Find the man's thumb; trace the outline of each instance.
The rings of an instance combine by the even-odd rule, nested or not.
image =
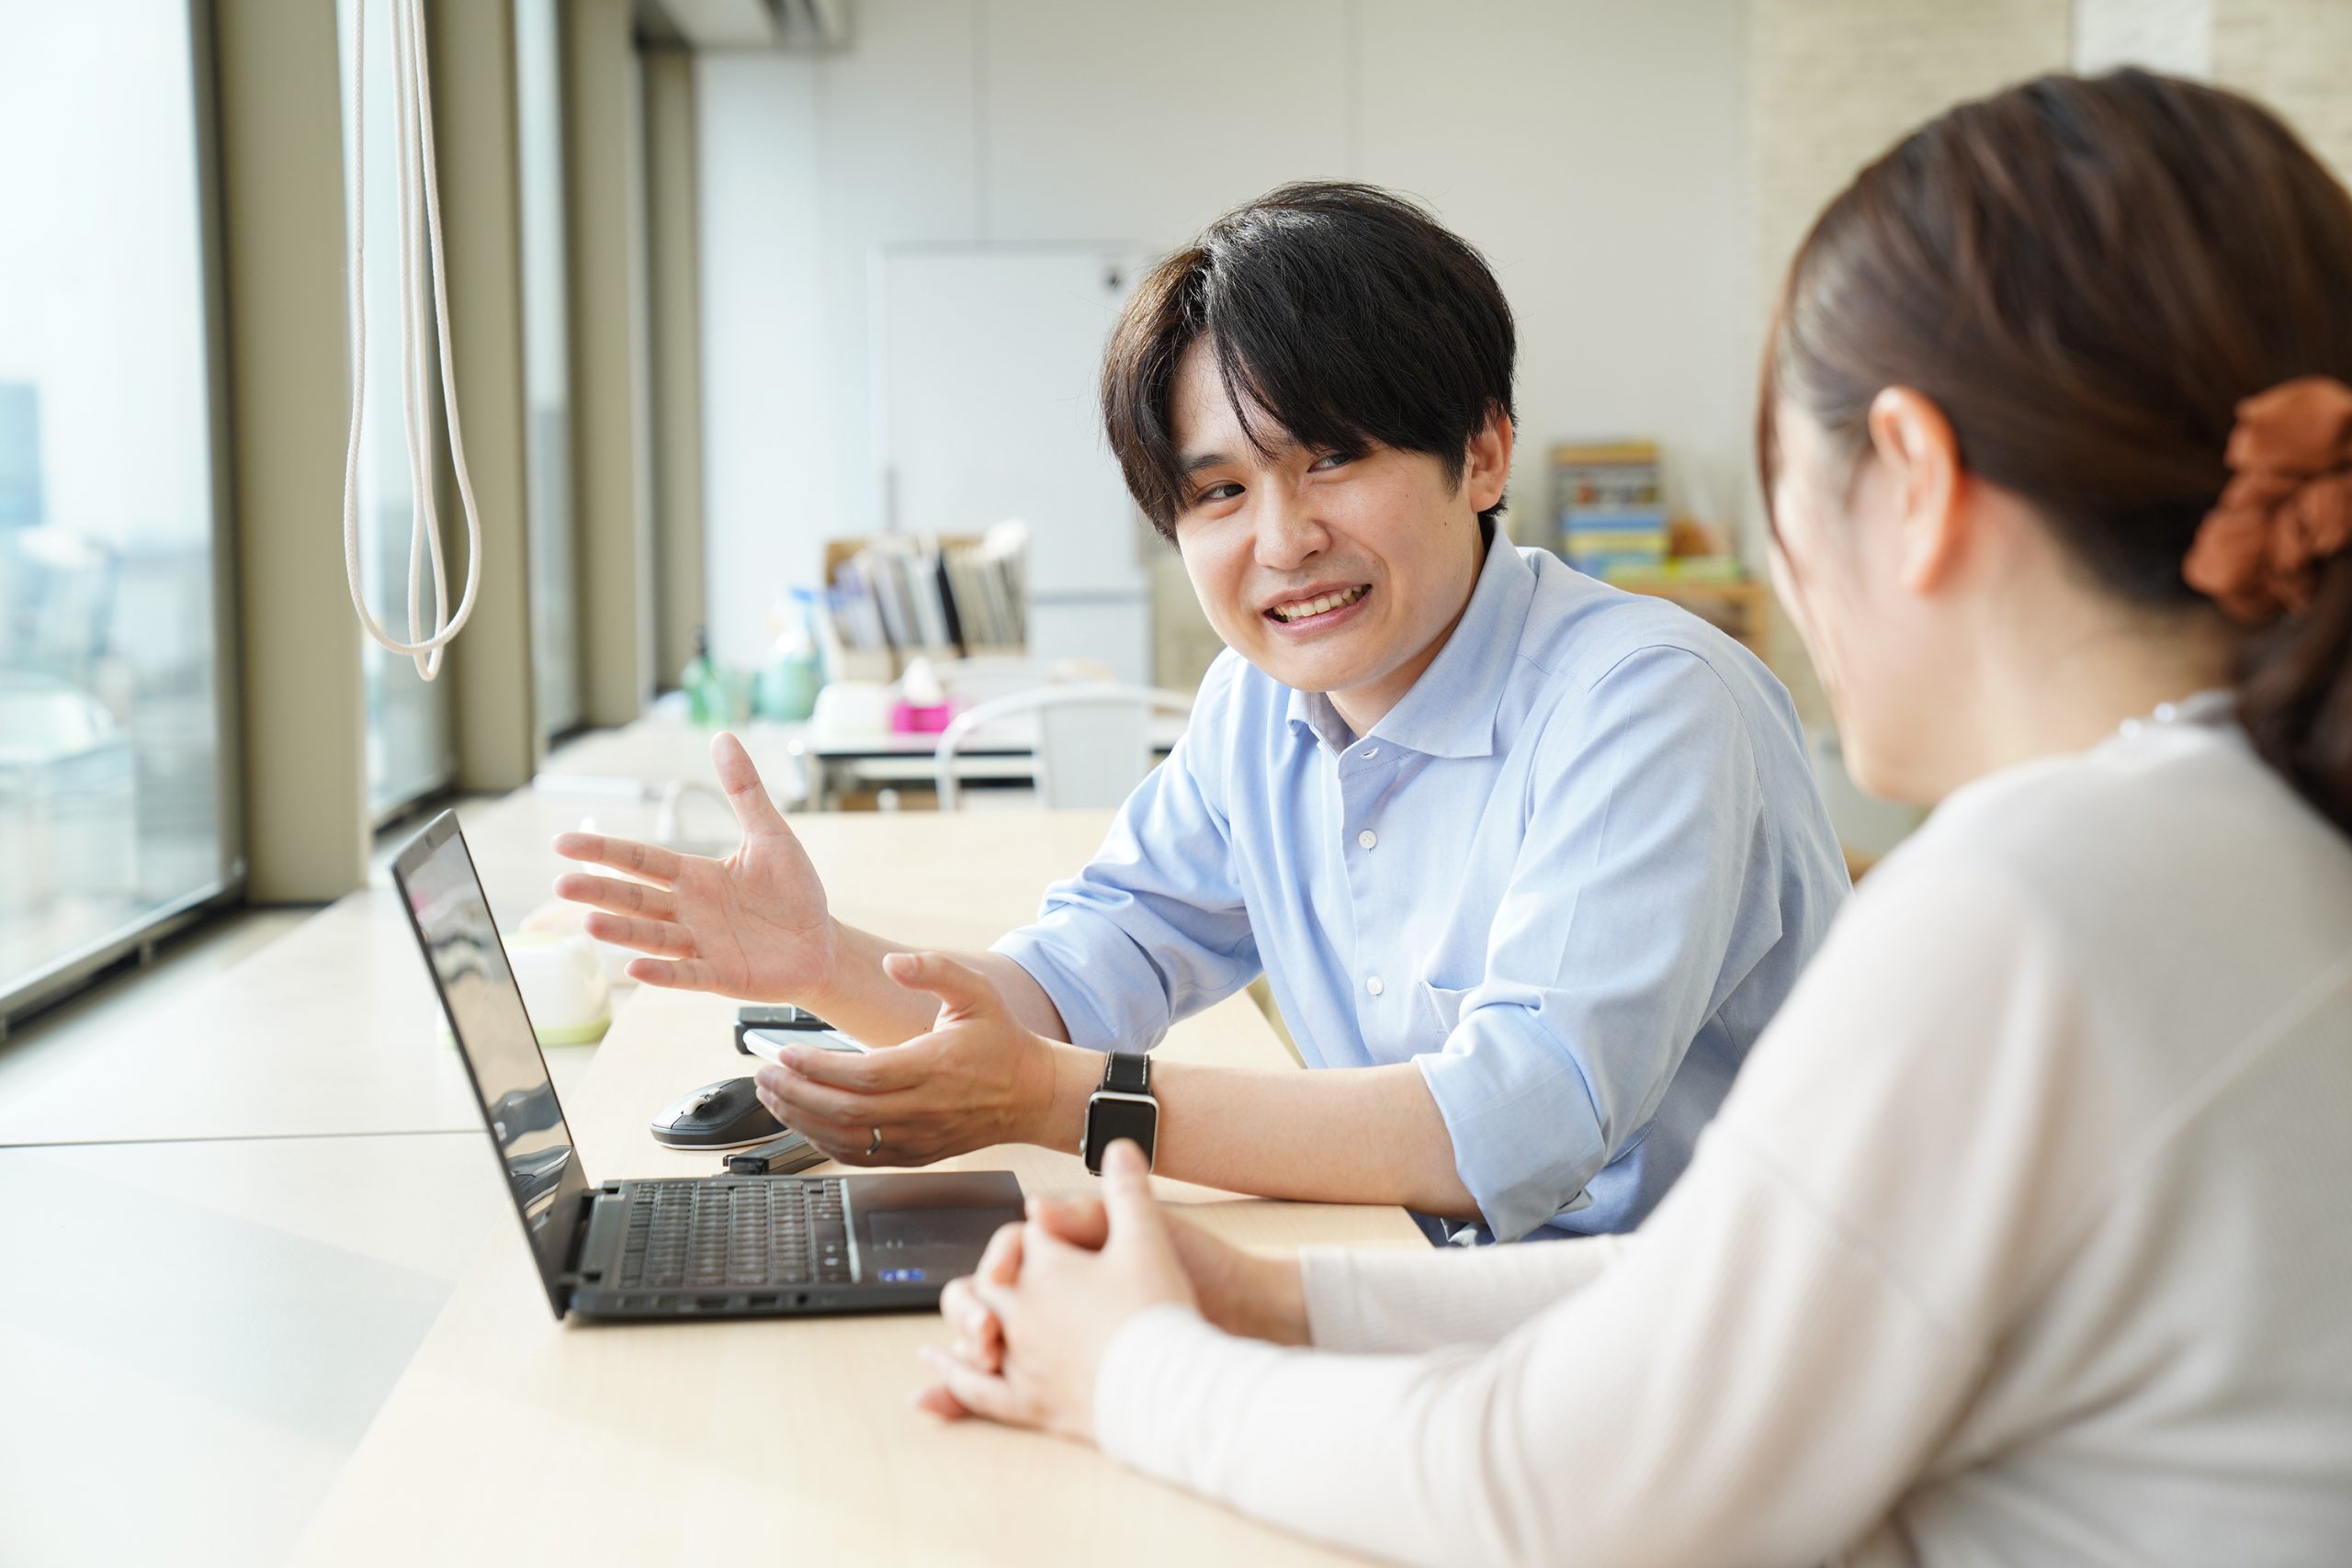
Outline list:
[[[789,829],[740,739],[731,733],[722,732],[712,740],[711,752],[714,769],[739,822],[746,833],[789,834]]]
[[[967,965],[938,953],[896,953],[886,955],[883,964],[887,975],[900,987],[925,992],[936,997],[948,1010],[961,1016],[984,1012],[999,1005],[999,996],[985,976]]]

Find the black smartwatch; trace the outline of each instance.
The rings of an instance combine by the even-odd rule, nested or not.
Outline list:
[[[1111,1144],[1124,1137],[1138,1145],[1149,1167],[1154,1161],[1159,1107],[1149,1089],[1150,1064],[1148,1055],[1112,1052],[1107,1057],[1102,1085],[1089,1100],[1080,1153],[1090,1172],[1100,1176],[1104,1155]]]

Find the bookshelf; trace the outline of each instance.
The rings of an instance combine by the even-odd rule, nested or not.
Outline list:
[[[891,533],[827,541],[823,554],[828,602],[842,673],[860,679],[890,680],[918,655],[933,660],[1020,655],[1026,651],[1025,536],[992,533],[979,537]]]

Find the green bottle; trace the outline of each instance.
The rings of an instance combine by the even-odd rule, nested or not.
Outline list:
[[[718,669],[710,656],[710,643],[707,626],[699,626],[695,634],[695,652],[681,674],[680,685],[686,696],[690,721],[698,728],[717,728],[726,722],[729,706]]]

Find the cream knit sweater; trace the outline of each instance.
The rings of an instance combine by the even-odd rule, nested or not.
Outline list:
[[[1280,1526],[1380,1557],[1423,1563],[1767,1563],[2352,1565],[2352,849],[2223,728],[2143,725],[2090,752],[2024,765],[1965,789],[1866,883],[1752,1057],[1680,1184],[1635,1236],[1430,1254],[1308,1253],[1304,1265],[1315,1350],[1233,1339],[1173,1306],[1142,1314],[1114,1338],[1096,1385],[1097,1437],[1112,1456]]]

